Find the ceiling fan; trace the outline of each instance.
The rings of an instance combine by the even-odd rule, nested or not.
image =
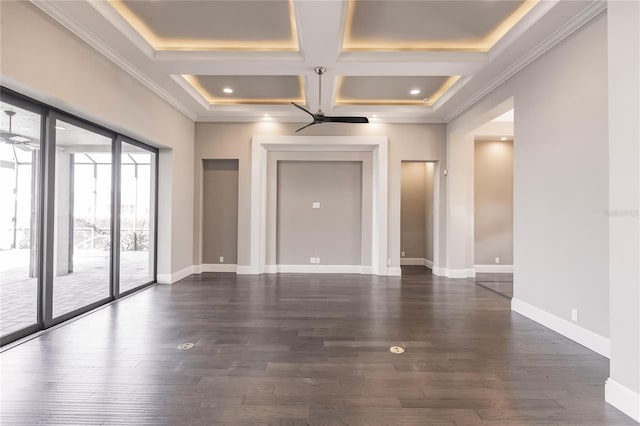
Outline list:
[[[0,142],[3,142],[25,151],[30,151],[39,148],[39,143],[32,138],[27,136],[12,132],[12,119],[16,114],[16,112],[11,110],[5,110],[4,112],[9,118],[9,131],[0,131]]]
[[[305,108],[293,102],[291,102],[294,106],[307,113],[313,118],[312,122],[296,130],[298,132],[312,125],[332,122],[337,123],[369,123],[368,117],[344,116],[325,116],[321,109],[322,81],[322,75],[326,72],[326,67],[316,67],[314,70],[319,78],[319,106],[317,112],[314,114]]]

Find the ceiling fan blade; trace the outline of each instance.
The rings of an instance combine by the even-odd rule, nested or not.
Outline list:
[[[308,114],[315,119],[316,119],[316,116],[312,113],[303,107],[293,102],[291,102],[291,104]]]
[[[20,143],[18,144],[14,144],[14,146],[18,149],[23,151],[30,152],[34,150],[35,148],[30,145],[24,143]]]
[[[323,120],[325,122],[351,123],[369,123],[369,121],[367,117],[359,117],[339,116],[325,116]]]
[[[320,124],[316,121],[314,121],[300,128],[295,131],[296,133],[310,126],[317,124]]]

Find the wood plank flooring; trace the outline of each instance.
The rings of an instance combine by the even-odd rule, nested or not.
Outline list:
[[[414,268],[401,278],[352,275],[312,275],[292,274],[253,276],[214,274],[195,275],[171,286],[156,286],[7,351],[1,354],[0,420],[3,425],[65,424],[172,425],[345,425],[626,425],[635,423],[604,402],[604,382],[608,375],[608,360],[509,310],[509,300],[470,281],[439,278]],[[398,356],[388,351],[391,345],[405,346],[406,352]],[[196,343],[192,350],[179,350],[176,346],[186,342]]]

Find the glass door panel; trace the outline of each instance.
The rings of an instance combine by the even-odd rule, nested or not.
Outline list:
[[[112,139],[79,126],[60,120],[56,120],[55,181],[55,217],[53,255],[53,319],[60,316],[104,299],[110,296],[112,172]]]
[[[132,144],[122,142],[121,148],[120,209],[120,255],[119,278],[120,294],[153,281],[155,273],[155,200],[156,153],[152,152]]]
[[[38,302],[39,252],[38,246],[39,228],[40,172],[41,130],[42,116],[3,101],[0,104],[0,336],[3,337],[38,323]]]

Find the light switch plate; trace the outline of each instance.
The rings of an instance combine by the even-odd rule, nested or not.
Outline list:
[[[320,202],[313,202],[312,204],[312,208],[315,209],[319,209],[320,207]]]
[[[219,262],[222,263],[224,263],[224,257],[222,256],[219,257]]]

